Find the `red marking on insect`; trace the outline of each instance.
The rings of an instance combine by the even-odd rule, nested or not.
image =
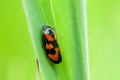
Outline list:
[[[48,41],[53,41],[55,39],[53,37],[48,34],[43,35],[45,36]]]
[[[48,44],[46,44],[46,49],[50,50],[55,47],[50,43]]]
[[[56,53],[54,54],[49,53],[48,55],[49,57],[50,58],[55,61],[58,61],[59,55],[59,51],[58,53],[59,49],[57,48],[55,48]]]

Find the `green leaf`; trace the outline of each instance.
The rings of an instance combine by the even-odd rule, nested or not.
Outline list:
[[[25,15],[26,15],[29,27],[30,33],[35,50],[39,60],[40,72],[40,79],[43,80],[85,80],[89,79],[88,72],[88,65],[87,44],[87,40],[85,14],[85,2],[82,0],[24,0],[23,2],[25,11]],[[55,64],[50,61],[46,55],[46,54],[42,46],[43,45],[41,40],[42,32],[42,28],[44,25],[48,25],[52,26],[55,30],[57,36],[57,40],[59,44],[62,57],[62,62],[59,64]]]

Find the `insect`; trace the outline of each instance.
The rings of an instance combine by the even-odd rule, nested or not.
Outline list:
[[[42,36],[43,46],[47,55],[52,62],[57,64],[61,62],[62,60],[60,52],[60,48],[59,47],[56,39],[56,35],[53,28],[49,26],[43,26],[42,29],[43,33]]]

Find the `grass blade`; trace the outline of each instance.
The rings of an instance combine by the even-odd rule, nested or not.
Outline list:
[[[55,0],[24,0],[23,2],[25,10],[25,12],[29,26],[30,33],[31,35],[35,50],[37,54],[39,60],[40,70],[40,79],[43,80],[88,80],[88,74],[87,49],[86,37],[85,10],[85,2],[84,4],[83,0],[59,0],[61,1]],[[52,26],[55,30],[57,35],[57,39],[60,47],[62,58],[62,63],[58,64],[57,65],[53,63],[47,58],[43,48],[42,47],[41,35],[41,30],[43,25],[48,25]]]

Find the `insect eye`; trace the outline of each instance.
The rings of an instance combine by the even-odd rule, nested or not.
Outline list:
[[[52,34],[53,33],[52,30],[49,30],[49,34]]]
[[[49,35],[53,36],[54,34],[55,33],[51,30],[49,30]]]

